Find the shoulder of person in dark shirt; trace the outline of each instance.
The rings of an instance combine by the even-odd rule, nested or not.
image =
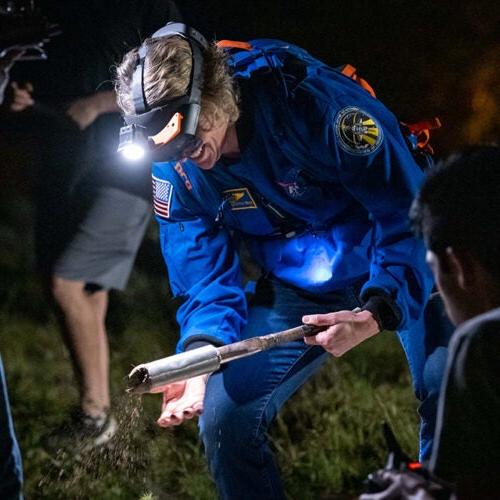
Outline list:
[[[498,457],[500,444],[500,307],[473,318],[462,324],[455,333],[450,346],[449,361],[440,405],[435,444],[431,461],[431,468],[437,476],[456,484],[459,497],[470,498],[479,498],[500,497],[500,464]]]

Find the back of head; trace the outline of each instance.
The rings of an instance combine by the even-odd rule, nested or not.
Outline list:
[[[143,42],[148,48],[144,66],[144,93],[148,107],[153,108],[163,104],[169,100],[186,94],[189,85],[192,66],[192,59],[191,48],[186,40],[176,37],[147,39]],[[203,55],[204,63],[204,79],[201,102],[201,125],[208,127],[222,116],[227,117],[229,123],[235,123],[239,115],[237,90],[227,65],[225,53],[212,43]],[[118,104],[125,114],[135,114],[132,93],[132,81],[137,62],[138,47],[127,53],[116,70],[115,86],[117,95]]]
[[[468,251],[500,285],[500,147],[492,146],[477,146],[452,155],[446,160],[440,163],[430,174],[414,202],[410,212],[410,216],[415,231],[423,237],[428,248],[437,254],[441,254],[447,247],[460,248]]]
[[[152,108],[167,100],[184,95],[188,89],[192,65],[191,51],[188,42],[179,37],[173,37],[168,39],[149,39],[145,40],[148,50],[144,66],[144,93],[148,105]],[[134,48],[125,55],[121,63],[116,70],[116,87],[118,103],[121,109],[127,114],[134,114],[135,110],[132,95],[132,81],[137,62],[138,48]]]

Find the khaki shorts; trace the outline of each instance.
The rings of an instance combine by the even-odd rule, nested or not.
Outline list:
[[[151,204],[142,198],[112,187],[102,187],[95,191],[84,215],[78,223],[71,237],[52,265],[52,274],[70,280],[81,281],[107,289],[123,290],[126,286],[138,250],[151,217]]]

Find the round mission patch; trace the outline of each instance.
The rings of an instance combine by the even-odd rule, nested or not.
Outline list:
[[[357,107],[346,107],[339,111],[335,121],[335,130],[341,147],[348,153],[359,155],[366,155],[375,152],[381,144],[383,139],[383,132],[377,121],[371,115]]]

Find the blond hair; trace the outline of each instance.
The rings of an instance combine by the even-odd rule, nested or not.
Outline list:
[[[170,99],[184,95],[187,91],[191,72],[192,60],[191,49],[187,41],[179,37],[170,37],[157,39],[147,39],[144,43],[148,45],[148,50],[144,65],[144,92],[147,104],[151,107]],[[204,52],[204,82],[202,90],[200,126],[204,129],[209,129],[221,120],[228,120],[229,125],[234,124],[239,116],[239,109],[238,104],[239,98],[237,88],[227,65],[225,53],[215,44],[211,44],[208,50]],[[138,49],[136,48],[127,53],[116,70],[115,87],[118,105],[125,114],[135,114],[132,96],[132,78],[136,65]]]

